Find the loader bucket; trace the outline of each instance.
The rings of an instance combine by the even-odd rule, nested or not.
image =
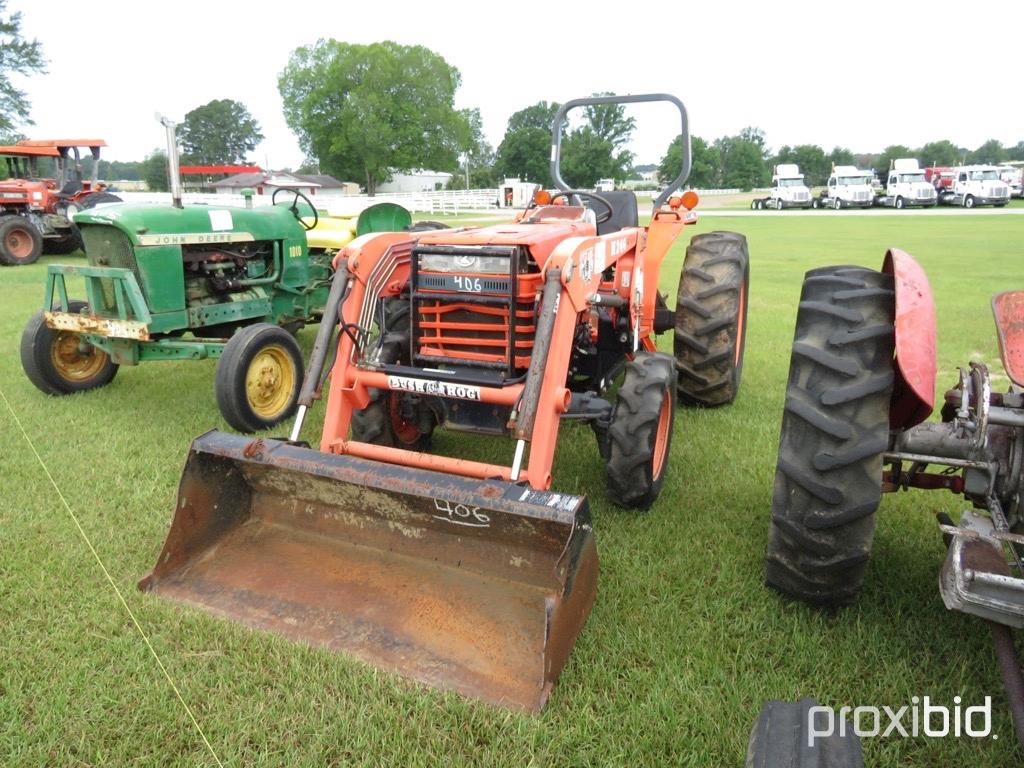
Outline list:
[[[275,440],[255,439],[212,431],[193,441],[182,477],[174,519],[157,564],[138,587],[253,627],[342,652],[427,684],[520,710],[539,711],[544,705],[592,606],[596,588],[597,558],[586,499],[498,481],[472,479],[316,451]]]

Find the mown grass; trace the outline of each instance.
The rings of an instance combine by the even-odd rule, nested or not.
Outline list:
[[[997,766],[1019,759],[987,631],[979,622],[944,610],[935,584],[944,549],[932,518],[935,511],[957,512],[964,504],[950,494],[907,494],[883,500],[865,592],[858,606],[831,615],[786,602],[762,587],[762,569],[779,422],[801,274],[834,262],[879,266],[886,247],[899,246],[916,255],[930,274],[938,307],[940,388],[953,383],[956,366],[980,358],[1001,371],[988,305],[990,293],[1018,285],[1024,219],[1013,217],[886,217],[850,219],[827,217],[707,218],[687,233],[730,228],[747,234],[752,255],[749,330],[742,392],[735,406],[718,410],[678,411],[669,478],[657,505],[646,515],[612,509],[604,495],[601,463],[589,428],[568,425],[560,445],[553,487],[591,496],[602,568],[596,605],[546,712],[533,718],[431,691],[332,654],[234,626],[136,592],[135,582],[155,561],[173,510],[179,472],[190,438],[212,427],[224,429],[212,396],[214,363],[159,363],[121,371],[111,387],[59,400],[38,393],[21,373],[17,350],[22,326],[40,303],[46,265],[0,271],[0,385],[225,765],[537,765],[741,766],[751,724],[765,699],[813,696],[830,705],[904,705],[916,694],[947,704],[958,694],[970,705],[993,695],[997,740],[869,739],[864,743],[869,766]],[[213,761],[62,507],[6,408],[0,407],[0,765],[212,765]],[[467,446],[472,455],[508,462],[512,444],[480,439]],[[660,286],[673,297],[684,248],[680,242],[665,263]],[[315,331],[307,328],[299,337],[308,350]],[[455,436],[441,436],[441,449],[455,448]],[[318,407],[307,438],[317,440]]]

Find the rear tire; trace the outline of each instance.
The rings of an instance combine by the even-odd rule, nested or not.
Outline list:
[[[0,265],[13,266],[22,266],[31,264],[37,261],[42,253],[43,239],[40,233],[36,228],[26,217],[18,215],[0,216]]]
[[[738,233],[718,231],[695,236],[687,249],[680,277],[676,308],[674,350],[678,379],[678,397],[682,404],[709,407],[725,405],[735,401],[740,386],[746,330],[747,300],[749,280],[749,254],[745,237]]]
[[[619,388],[608,431],[608,456],[606,462],[608,496],[616,506],[645,510],[651,506],[659,495],[668,468],[675,412],[673,393],[675,388],[676,374],[672,358],[664,353],[639,352],[626,364],[624,380]]]
[[[72,253],[79,250],[84,250],[84,246],[80,232],[76,226],[72,226],[67,234],[63,236],[57,237],[44,238],[43,245],[43,253],[49,255],[64,255]]]
[[[764,704],[751,732],[745,764],[746,768],[863,768],[864,762],[860,740],[847,721],[845,729],[834,728],[832,735],[822,736],[811,731],[811,726],[820,724],[810,722],[811,708],[818,706],[814,699],[804,699],[798,702],[771,700]]]
[[[882,455],[889,441],[889,407],[894,379],[894,294],[891,276],[859,267],[831,267],[806,273],[798,313],[779,445],[766,564],[766,583],[778,591],[812,604],[839,605],[854,602],[860,590],[871,551],[875,512],[881,497]]]
[[[258,323],[240,330],[228,340],[218,363],[215,378],[215,394],[220,412],[231,427],[243,433],[250,433],[270,428],[290,417],[295,411],[304,373],[302,356],[296,340],[284,329],[268,323]]]
[[[79,209],[84,210],[92,208],[100,204],[115,203],[123,202],[123,199],[116,195],[108,192],[100,192],[93,193],[81,199],[78,203]]]
[[[106,385],[115,377],[118,367],[104,351],[81,341],[75,332],[51,330],[45,323],[44,314],[41,310],[33,314],[23,331],[20,347],[20,355],[23,369],[28,379],[42,392],[52,395],[63,395],[95,389]],[[87,308],[87,303],[80,301],[68,301],[69,313],[76,314]]]
[[[414,232],[440,230],[449,229],[449,226],[441,222],[426,220],[418,221],[406,227],[406,231]]]

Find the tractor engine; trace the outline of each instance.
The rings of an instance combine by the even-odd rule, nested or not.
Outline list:
[[[182,248],[186,302],[188,307],[219,303],[230,300],[229,294],[250,291],[252,286],[244,281],[273,277],[273,244],[269,242],[233,243],[230,248],[219,245],[193,245]]]

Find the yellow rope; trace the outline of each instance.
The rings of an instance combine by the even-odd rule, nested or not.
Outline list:
[[[0,395],[28,445],[60,499],[82,537],[109,583],[138,631],[164,676],[192,722],[218,767],[223,768],[223,765],[187,703],[171,677],[148,637],[107,569],[75,514],[66,500],[1,388]]]

